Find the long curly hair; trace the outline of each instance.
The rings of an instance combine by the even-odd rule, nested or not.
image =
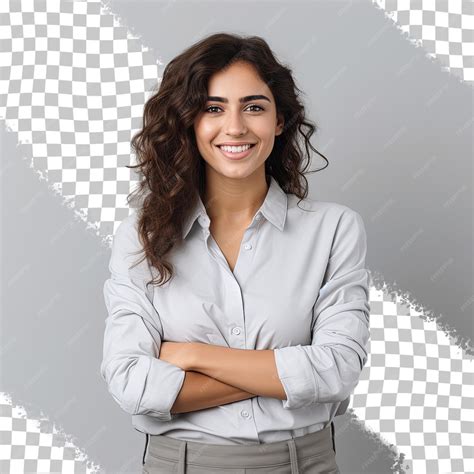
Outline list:
[[[310,163],[310,149],[319,154],[326,162],[325,169],[329,163],[326,157],[317,151],[310,143],[310,138],[317,129],[316,125],[307,119],[304,106],[298,96],[301,91],[294,82],[291,69],[278,61],[265,40],[258,36],[242,36],[226,33],[216,33],[203,38],[170,61],[165,68],[158,90],[145,102],[142,129],[130,140],[137,159],[137,165],[127,165],[129,169],[138,168],[138,187],[127,196],[127,203],[137,202],[138,231],[144,255],[135,265],[147,258],[149,264],[158,270],[158,277],[146,283],[161,286],[173,277],[173,264],[165,259],[168,252],[182,241],[182,227],[186,218],[193,208],[199,196],[203,197],[205,188],[205,163],[198,150],[193,125],[196,117],[203,109],[207,101],[207,82],[214,73],[225,69],[237,61],[244,61],[253,65],[262,80],[267,84],[275,99],[277,112],[284,116],[283,132],[275,137],[274,147],[265,163],[265,174],[273,177],[285,192],[296,195],[301,200],[308,196],[308,183],[304,175]]]

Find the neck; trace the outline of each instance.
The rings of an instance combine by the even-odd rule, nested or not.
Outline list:
[[[206,183],[203,201],[207,211],[209,218],[213,221],[217,220],[237,224],[251,220],[264,201],[269,187],[270,177],[265,175],[264,169],[258,174],[257,172],[245,179],[238,179],[228,178],[216,173],[212,170],[206,173]]]

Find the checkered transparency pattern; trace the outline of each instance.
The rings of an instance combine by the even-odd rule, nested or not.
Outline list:
[[[31,166],[69,206],[109,244],[119,224],[131,211],[124,199],[137,183],[134,174],[124,166],[135,162],[130,149],[130,139],[141,126],[143,108],[151,89],[158,81],[158,62],[139,39],[132,36],[99,1],[24,1],[0,2],[1,23],[0,28],[0,115],[9,130],[17,133],[19,142],[30,146]],[[427,321],[411,308],[392,302],[387,292],[371,289],[371,346],[369,359],[352,399],[352,407],[367,428],[371,429],[406,455],[413,472],[474,472],[472,428],[473,363],[433,322]],[[395,21],[454,73],[472,82],[472,2],[449,2],[449,13],[445,15],[448,2],[407,2],[395,1],[374,2],[385,9]],[[63,450],[48,449],[55,437],[44,436],[32,425],[33,420],[15,421],[19,416],[9,402],[2,402],[0,460],[1,472],[21,472],[21,462],[32,462],[26,471],[47,472],[61,465],[57,472],[86,472],[79,462],[72,463],[70,445],[55,446]],[[441,14],[421,14],[421,25],[419,10],[433,11],[439,7]],[[46,464],[59,459],[60,464]]]
[[[370,293],[371,312],[370,317],[370,346],[369,357],[351,401],[351,407],[360,420],[364,420],[364,426],[376,433],[389,444],[395,445],[406,457],[404,464],[409,466],[408,472],[419,473],[474,472],[474,361],[441,330],[434,320],[426,320],[422,312],[416,310],[413,306],[403,303],[399,296],[394,301],[384,288],[377,290],[372,287]],[[369,473],[372,458],[366,462]]]
[[[20,407],[13,406],[10,400],[4,395],[0,394],[0,473],[39,473],[86,474],[100,472],[100,466],[88,460],[87,456],[70,441],[54,426],[49,426],[49,430],[37,419],[27,418],[25,410]]]
[[[372,0],[374,4],[383,9],[388,17],[392,19],[407,36],[414,45],[423,47],[429,57],[436,58],[443,70],[449,71],[462,80],[474,84],[474,0]]]
[[[385,288],[376,289],[370,284],[370,339],[369,358],[351,398],[350,407],[361,421],[363,427],[373,432],[387,444],[394,445],[405,457],[403,465],[407,472],[422,474],[453,472],[474,472],[474,361],[443,332],[434,321],[427,320],[422,313],[403,301],[397,296],[394,300]],[[51,435],[33,437],[27,433],[40,433],[35,421],[26,419],[18,414],[8,401],[0,399],[0,472],[49,472],[46,467],[49,459],[55,462],[50,466],[60,466],[59,459],[67,461],[57,472],[86,472],[82,458],[72,458],[73,444],[52,443],[59,448],[49,451],[51,444]],[[25,466],[33,466],[37,459],[39,471],[33,469],[25,471],[17,469],[25,459]],[[364,463],[365,472],[372,472],[370,464],[374,461],[377,453]],[[26,421],[19,422],[14,420],[20,418]]]
[[[141,128],[144,104],[158,83],[158,68],[160,64],[138,38],[132,37],[98,1],[15,1],[0,3],[1,22],[0,35],[2,46],[0,53],[0,118],[4,119],[9,129],[17,133],[19,142],[30,147],[31,166],[77,215],[109,243],[120,221],[131,213],[125,198],[137,183],[136,173],[124,166],[136,163],[130,144],[133,133]]]

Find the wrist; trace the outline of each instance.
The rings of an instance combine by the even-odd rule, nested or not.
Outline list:
[[[200,343],[196,342],[192,342],[190,346],[191,350],[190,351],[189,361],[187,370],[198,372],[201,365],[200,366],[200,361],[202,361],[202,348],[205,344]]]

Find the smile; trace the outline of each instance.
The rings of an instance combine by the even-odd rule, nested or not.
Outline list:
[[[236,147],[232,146],[217,146],[223,155],[233,160],[245,158],[246,156],[250,155],[251,151],[255,144],[249,145],[240,146]]]

